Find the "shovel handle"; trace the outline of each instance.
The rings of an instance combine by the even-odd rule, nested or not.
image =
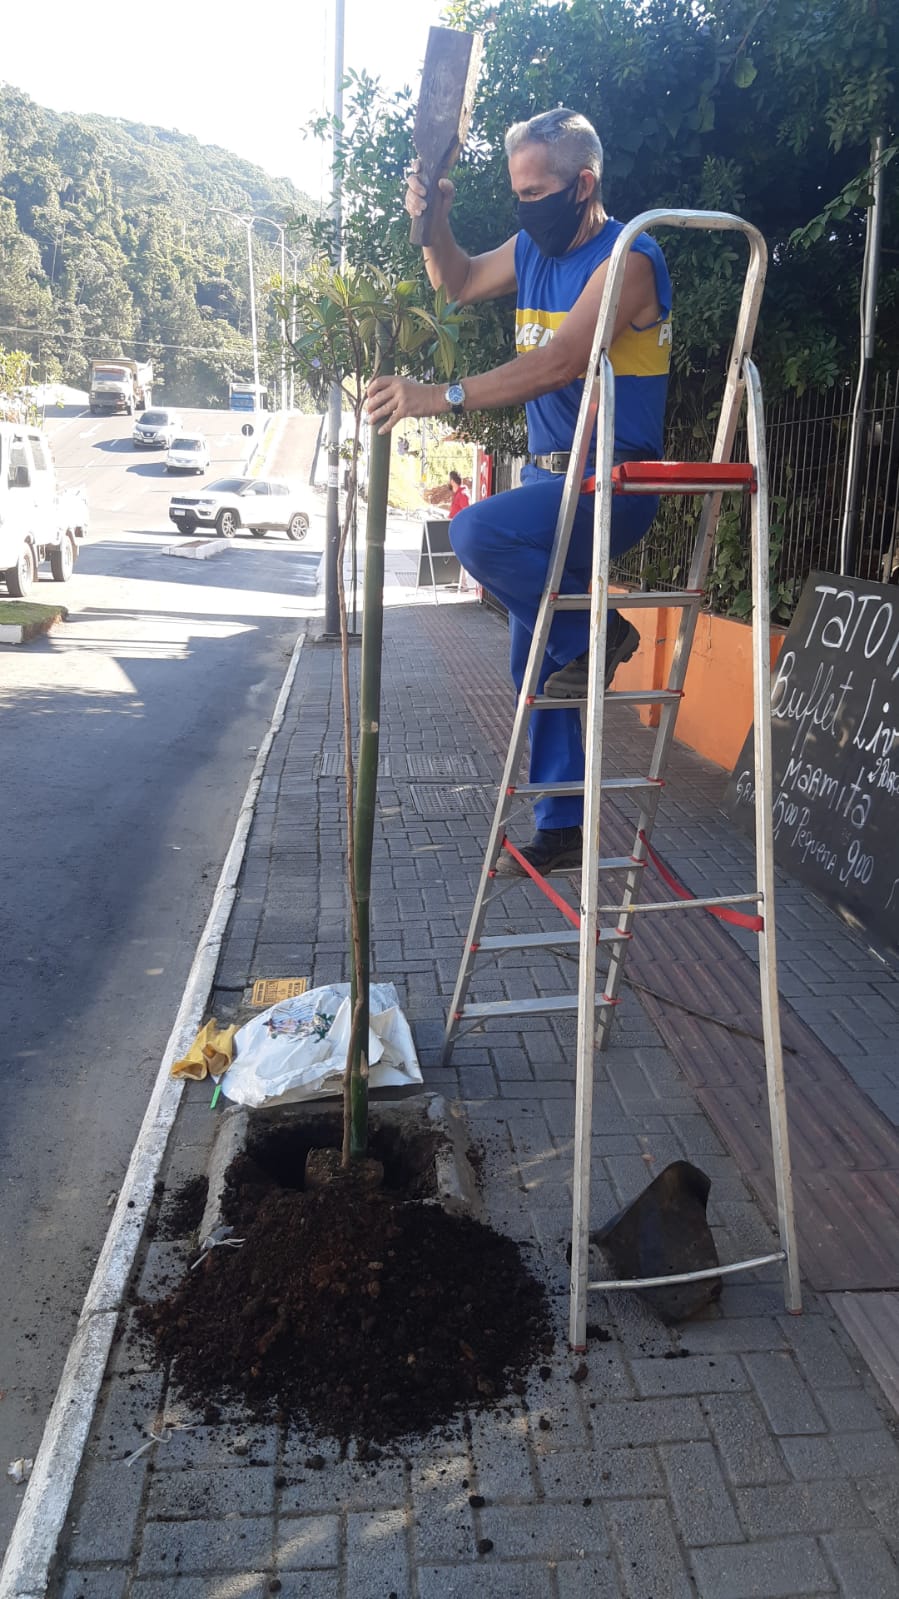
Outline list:
[[[412,244],[424,247],[430,244],[431,234],[431,212],[429,207],[422,214],[411,219],[410,233],[409,237]]]

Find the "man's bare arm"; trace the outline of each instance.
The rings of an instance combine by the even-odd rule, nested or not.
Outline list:
[[[518,405],[569,384],[586,370],[608,266],[607,262],[597,269],[550,343],[482,374],[464,378],[467,411]],[[450,409],[445,399],[445,385],[422,385],[400,378],[378,378],[370,385],[368,411],[369,419],[379,432],[387,432],[404,417],[446,414]],[[645,256],[630,253],[613,339],[632,322],[642,327],[655,321],[661,316],[651,263]]]
[[[514,237],[494,250],[472,257],[461,248],[452,233],[449,218],[455,192],[452,181],[441,179],[433,196],[429,198],[426,184],[418,174],[416,162],[407,180],[406,208],[411,216],[420,216],[433,205],[431,240],[423,250],[425,267],[433,288],[443,287],[451,299],[463,305],[497,297],[513,291],[516,286],[514,259]]]

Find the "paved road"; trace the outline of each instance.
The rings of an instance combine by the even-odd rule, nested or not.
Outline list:
[[[299,547],[276,535],[262,543],[246,535],[208,563],[173,559],[161,551],[177,539],[165,515],[173,484],[158,457],[131,450],[129,418],[97,419],[73,409],[47,418],[62,481],[86,483],[92,514],[91,537],[64,592],[43,573],[35,598],[63,596],[72,613],[63,632],[20,651],[0,646],[0,748],[3,764],[3,839],[0,908],[2,1035],[0,1043],[0,1271],[5,1303],[0,1332],[0,1548],[4,1547],[22,1494],[4,1476],[8,1461],[35,1453],[80,1305],[108,1222],[108,1202],[120,1183],[184,984],[251,769],[314,584],[321,543],[317,512],[309,542]],[[206,431],[214,450],[210,477],[236,469],[247,453],[238,416],[185,412],[185,421]]]

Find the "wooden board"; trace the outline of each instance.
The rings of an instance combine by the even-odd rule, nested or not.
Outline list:
[[[482,36],[446,28],[430,27],[413,138],[421,163],[421,175],[433,197],[439,179],[446,176],[456,162],[468,132],[472,114],[482,47]],[[433,199],[422,216],[411,220],[410,239],[415,244],[428,245],[433,209]]]

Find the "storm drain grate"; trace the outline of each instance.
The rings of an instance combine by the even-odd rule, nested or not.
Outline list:
[[[423,818],[437,819],[475,814],[492,815],[495,807],[495,792],[487,786],[461,785],[449,785],[439,788],[426,785],[409,787],[413,809]]]
[[[313,773],[316,778],[331,777],[344,778],[344,757],[342,751],[332,751],[316,757],[313,766]],[[391,758],[388,754],[379,757],[378,768],[378,777],[388,777],[392,775]]]
[[[408,777],[410,781],[438,781],[466,779],[483,780],[484,775],[473,757],[464,753],[451,755],[417,752],[404,755],[382,754],[379,758],[378,777]],[[344,764],[342,751],[331,751],[314,758],[313,773],[316,778],[344,777]]]
[[[406,754],[407,773],[410,779],[481,778],[482,774],[472,756],[466,754],[448,755],[419,752]]]

